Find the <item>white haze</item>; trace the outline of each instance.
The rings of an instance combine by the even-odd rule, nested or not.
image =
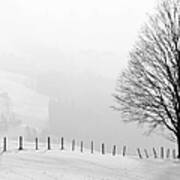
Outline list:
[[[0,69],[3,70],[25,75],[33,79],[36,85],[36,89],[40,94],[59,99],[58,113],[54,114],[54,120],[56,125],[53,131],[58,135],[63,135],[69,139],[74,137],[87,140],[93,139],[98,142],[106,142],[109,146],[114,143],[119,145],[126,144],[132,147],[159,145],[159,142],[167,144],[169,143],[159,137],[144,137],[142,134],[143,130],[138,129],[133,125],[124,125],[121,120],[118,112],[113,112],[109,107],[114,103],[111,95],[114,91],[117,77],[119,73],[126,65],[128,58],[128,52],[132,47],[137,36],[141,26],[146,19],[146,13],[152,10],[155,1],[149,0],[136,0],[132,1],[120,0],[93,0],[89,1],[85,0],[33,0],[29,1],[25,0],[0,0]]]

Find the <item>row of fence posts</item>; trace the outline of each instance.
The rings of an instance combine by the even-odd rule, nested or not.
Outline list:
[[[165,158],[170,158],[170,149],[167,149],[166,153],[165,155],[165,151],[164,147],[161,147],[160,150],[160,158],[164,159]],[[7,139],[5,136],[3,139],[3,152],[6,152],[7,150]],[[18,150],[23,150],[23,138],[21,135],[19,138],[19,145]],[[49,136],[47,139],[47,150],[51,150],[51,140]],[[60,150],[64,150],[64,138],[62,137],[60,141]],[[115,144],[112,149],[112,154],[113,156],[117,155],[117,147]],[[137,153],[140,159],[143,159],[143,156],[140,148],[137,148]],[[90,149],[91,154],[95,153],[94,152],[94,143],[95,142],[91,141],[90,146],[91,146]],[[105,145],[106,144],[102,143],[101,148],[101,154],[104,155],[105,153]],[[35,150],[39,150],[38,139],[39,138],[35,138]],[[152,150],[154,158],[158,158],[158,154],[155,148],[152,149]],[[80,152],[82,152],[83,154],[84,148],[83,150],[84,146],[83,141],[80,141]],[[144,149],[144,154],[146,159],[150,158],[150,154],[149,156],[147,149]],[[72,151],[75,151],[76,144],[75,143],[75,139],[73,139],[72,142]],[[172,156],[175,160],[176,156],[176,152],[174,148],[172,151]],[[125,156],[126,154],[126,146],[123,146],[123,148],[122,155]]]
[[[159,158],[164,159],[166,158],[169,159],[171,154],[169,153],[171,152],[169,148],[166,150],[166,153],[164,147],[160,147],[160,154]],[[137,148],[137,152],[140,159],[143,159],[143,156],[141,151],[140,148]],[[155,148],[152,149],[153,155],[155,159],[158,158],[158,154]],[[172,151],[172,158],[175,159],[177,158],[176,154],[176,150],[174,148]],[[144,149],[145,158],[147,158],[147,160],[150,156],[148,153],[147,149]]]
[[[21,136],[19,137],[18,146],[18,150],[22,150],[24,149],[23,144],[23,137]],[[7,150],[7,139],[5,136],[3,139],[3,152],[6,152]],[[47,137],[47,150],[51,150],[51,141],[50,137]],[[60,141],[60,150],[64,150],[65,149],[64,146],[64,138],[62,137]],[[92,155],[94,152],[94,143],[95,142],[91,141],[90,146],[90,151]],[[35,150],[39,150],[39,146],[38,142],[39,144],[38,138],[35,138]],[[112,154],[114,157],[117,153],[117,150],[116,145],[114,145],[112,150]],[[101,154],[105,155],[105,145],[106,144],[102,143],[101,148]],[[84,146],[83,141],[80,141],[80,152],[84,152]],[[75,151],[76,144],[75,143],[75,139],[73,139],[72,142],[72,151]],[[126,152],[126,146],[124,146],[123,149],[123,156],[125,156]]]

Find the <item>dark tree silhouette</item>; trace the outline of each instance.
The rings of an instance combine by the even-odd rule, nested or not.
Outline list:
[[[178,158],[180,158],[180,42],[180,0],[163,0],[158,6],[154,14],[149,16],[149,20],[144,26],[134,47],[130,53],[130,60],[127,69],[119,76],[116,92],[114,95],[116,102],[115,109],[120,111],[125,121],[131,122],[135,121],[141,124],[149,124],[150,131],[160,127],[166,130],[177,140],[178,148]]]

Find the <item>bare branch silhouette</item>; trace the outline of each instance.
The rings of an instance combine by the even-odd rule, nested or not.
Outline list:
[[[180,158],[180,51],[179,47],[180,27],[180,0],[164,0],[159,5],[154,15],[149,16],[149,21],[145,24],[133,49],[130,53],[130,58],[128,68],[119,77],[115,95],[113,95],[117,103],[117,104],[114,108],[122,113],[123,117],[126,122],[137,122],[141,124],[145,123],[149,125],[150,130],[160,127],[163,127],[176,137],[179,151],[178,157]]]

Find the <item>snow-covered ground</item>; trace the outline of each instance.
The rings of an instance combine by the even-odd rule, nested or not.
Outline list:
[[[180,180],[180,162],[176,160],[145,159],[141,160],[136,157],[122,157],[121,155],[113,156],[109,154],[105,155],[101,155],[100,153],[96,152],[94,154],[90,154],[89,150],[85,150],[84,154],[77,151],[72,153],[69,149],[63,151],[59,150],[59,145],[52,145],[53,150],[47,151],[46,144],[40,144],[40,150],[37,151],[33,150],[34,145],[30,143],[25,143],[26,147],[24,151],[18,151],[16,147],[18,145],[14,142],[10,142],[8,151],[0,154],[0,180],[44,180],[56,179],[57,180]]]

